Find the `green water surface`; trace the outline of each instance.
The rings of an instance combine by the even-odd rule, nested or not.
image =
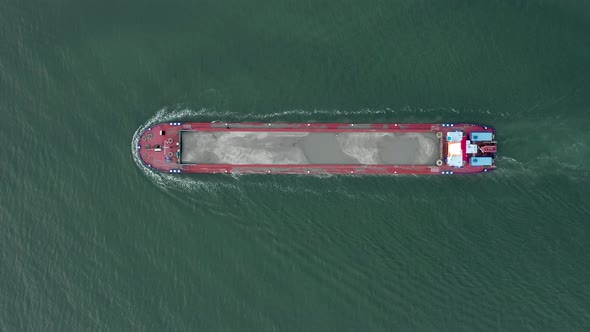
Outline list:
[[[3,142],[0,163],[0,331],[586,331],[590,329],[590,34],[590,1],[572,0],[379,1],[185,0],[72,1],[0,0],[0,136]],[[131,144],[136,131],[157,121],[191,121],[474,122],[496,126],[499,144],[498,171],[472,176],[288,176],[160,175],[137,165]]]

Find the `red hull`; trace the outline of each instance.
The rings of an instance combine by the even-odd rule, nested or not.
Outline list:
[[[156,170],[169,173],[229,173],[250,174],[254,173],[265,174],[387,174],[459,174],[487,172],[494,169],[496,165],[474,166],[468,162],[469,155],[463,152],[464,165],[460,167],[450,166],[445,162],[442,166],[432,165],[384,165],[374,164],[370,165],[354,164],[181,164],[181,146],[180,135],[182,131],[219,132],[299,132],[306,133],[323,132],[342,133],[347,132],[420,133],[426,132],[445,133],[451,131],[462,131],[466,137],[474,132],[496,134],[493,127],[474,124],[359,124],[325,123],[232,123],[215,122],[211,123],[188,122],[160,123],[147,129],[141,133],[137,147],[140,158],[145,165]],[[441,155],[445,156],[449,152],[443,136],[440,143]],[[495,158],[495,141],[486,144],[494,146],[494,154],[486,154]],[[465,139],[462,143],[465,152]]]

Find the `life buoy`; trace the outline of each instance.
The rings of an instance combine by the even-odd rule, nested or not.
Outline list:
[[[439,160],[436,161],[436,165],[438,166],[442,166],[443,165],[443,161],[439,159]]]
[[[146,141],[147,140],[146,136],[144,136],[140,139],[143,141]]]
[[[147,155],[145,154],[141,154],[142,159],[146,159]]]
[[[173,152],[168,152],[167,156],[168,155],[170,157],[174,156],[173,155]]]
[[[437,139],[438,137],[439,139],[443,137],[443,133],[441,132],[437,132],[436,135]]]
[[[173,138],[168,138],[167,141],[169,143],[173,143]]]

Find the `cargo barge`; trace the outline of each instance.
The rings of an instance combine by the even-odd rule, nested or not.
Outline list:
[[[496,144],[494,127],[472,124],[403,124],[391,123],[369,124],[335,123],[233,123],[216,121],[211,123],[195,122],[176,122],[162,123],[149,127],[140,134],[137,149],[141,160],[148,168],[169,173],[214,173],[331,174],[458,174],[487,172],[495,169]]]

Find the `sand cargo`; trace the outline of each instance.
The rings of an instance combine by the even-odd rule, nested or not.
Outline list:
[[[434,124],[416,123],[412,124],[390,123],[368,124],[336,123],[288,123],[170,122],[155,125],[142,132],[137,147],[140,158],[147,167],[167,173],[251,173],[294,174],[453,174],[486,172],[495,169],[496,144],[494,127],[473,124]]]

